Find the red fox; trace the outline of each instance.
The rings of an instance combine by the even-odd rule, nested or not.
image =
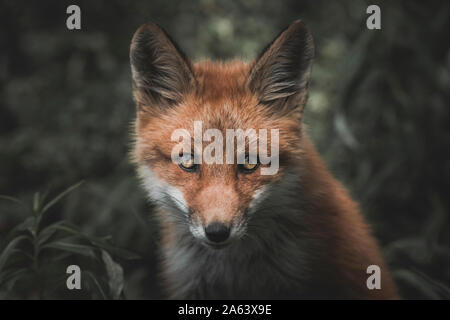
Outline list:
[[[133,37],[130,50],[134,100],[137,106],[133,160],[150,199],[157,207],[157,215],[162,231],[162,259],[160,267],[168,298],[181,299],[397,299],[396,290],[376,243],[358,207],[341,184],[332,177],[309,139],[302,122],[314,51],[312,36],[302,21],[295,21],[279,34],[256,59],[248,64],[238,60],[225,63],[204,61],[193,64],[161,27],[151,23],[141,26]],[[229,129],[265,129],[278,131],[278,141],[274,142],[279,150],[279,166],[274,174],[261,174],[272,163],[251,162],[246,154],[243,163],[201,163],[194,161],[197,150],[184,150],[177,161],[173,161],[173,151],[178,141],[173,141],[173,133],[180,128],[194,137],[194,123],[200,121],[204,129],[214,129],[224,134]],[[381,288],[369,289],[367,283],[369,265],[378,265],[381,271]]]

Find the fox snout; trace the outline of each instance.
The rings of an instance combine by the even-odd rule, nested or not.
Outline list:
[[[232,221],[226,222],[218,220],[215,220],[208,223],[201,222],[197,217],[193,216],[190,223],[190,230],[193,236],[204,244],[215,249],[223,248],[229,245],[235,240],[239,238],[243,231],[244,231],[242,227],[243,223],[240,223],[238,219]]]
[[[218,222],[214,222],[210,224],[205,228],[205,232],[207,239],[213,243],[218,244],[223,243],[227,240],[228,240],[230,233],[230,227],[223,223]]]
[[[208,224],[199,223],[194,220],[191,223],[190,230],[193,236],[199,240],[204,244],[215,249],[223,248],[227,246],[237,239],[240,232],[239,223],[235,223],[234,221],[227,223],[226,222],[214,221]]]
[[[242,234],[243,215],[242,210],[239,204],[240,200],[238,194],[234,188],[217,185],[213,185],[202,189],[191,203],[192,216],[191,217],[191,232],[196,238],[215,248],[221,247],[231,243]]]

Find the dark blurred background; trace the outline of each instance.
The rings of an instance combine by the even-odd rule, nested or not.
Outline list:
[[[131,261],[116,259],[124,270],[124,297],[129,298],[161,298],[156,276],[158,228],[149,217],[151,205],[147,203],[129,161],[131,123],[134,117],[128,54],[131,37],[139,26],[148,21],[160,23],[194,61],[203,58],[228,60],[236,57],[250,60],[290,22],[299,18],[306,23],[315,39],[316,53],[309,99],[305,119],[313,139],[334,175],[342,181],[360,203],[381,245],[403,297],[411,299],[450,299],[450,159],[450,120],[449,113],[450,79],[450,52],[449,48],[450,6],[449,1],[265,1],[261,0],[223,1],[215,0],[185,1],[161,0],[124,2],[126,1],[0,1],[0,194],[16,197],[31,204],[34,192],[48,192],[51,197],[82,179],[86,182],[51,208],[51,222],[65,218],[89,235],[111,236],[111,243],[139,254],[140,259]],[[21,206],[0,199],[0,250],[5,248],[12,228],[26,219],[30,213]],[[71,4],[80,5],[82,30],[69,32],[66,27],[66,7]],[[369,4],[378,4],[381,9],[381,30],[368,30],[366,9]],[[26,281],[19,292],[0,288],[0,298],[30,297]]]

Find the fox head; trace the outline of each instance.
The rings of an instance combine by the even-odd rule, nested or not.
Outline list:
[[[159,26],[149,23],[140,27],[133,37],[130,52],[134,98],[137,106],[136,139],[133,157],[150,199],[162,209],[163,218],[184,230],[194,238],[214,248],[221,248],[240,238],[247,232],[249,222],[270,201],[269,196],[294,168],[302,153],[301,143],[302,139],[301,117],[306,101],[314,49],[311,34],[301,21],[295,21],[283,31],[250,63],[235,61],[224,63],[205,61],[193,64],[166,33]],[[279,168],[272,174],[261,174],[271,163],[249,160],[248,153],[252,142],[257,144],[262,135],[249,137],[245,141],[244,163],[230,163],[223,161],[209,163],[194,161],[197,152],[208,152],[208,143],[197,146],[185,146],[177,161],[173,161],[173,151],[179,142],[173,139],[173,133],[181,128],[191,137],[195,136],[195,123],[201,122],[203,131],[211,129],[226,136],[226,130],[265,130],[278,133],[277,141],[268,137],[267,150],[278,150]],[[238,155],[237,144],[232,144],[233,151]],[[208,141],[218,140],[207,136],[202,137]]]

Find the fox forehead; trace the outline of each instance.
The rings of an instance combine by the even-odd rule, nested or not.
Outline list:
[[[212,128],[221,130],[237,128],[245,129],[266,125],[260,120],[268,120],[264,115],[264,110],[256,111],[255,107],[258,103],[257,98],[246,89],[245,82],[248,67],[244,62],[236,61],[226,63],[203,61],[195,64],[193,70],[196,80],[196,91],[185,94],[182,102],[161,112],[142,112],[139,116],[139,127],[145,128],[149,119],[153,120],[152,127],[159,119],[166,129],[168,125],[173,129],[179,128],[192,129],[194,121],[202,121],[205,129]]]
[[[196,93],[206,101],[215,102],[213,101],[228,100],[232,97],[244,96],[248,93],[245,84],[249,68],[247,64],[240,60],[235,60],[225,63],[221,62],[203,61],[195,63],[193,67],[193,71],[197,82]]]
[[[203,131],[210,129],[219,129],[225,137],[227,129],[255,130],[264,129],[268,130],[275,129],[280,130],[280,147],[283,147],[283,141],[293,141],[300,133],[300,123],[297,118],[279,116],[270,113],[268,109],[259,104],[257,97],[246,89],[245,82],[248,65],[241,61],[234,61],[226,63],[206,61],[195,64],[193,68],[198,83],[196,91],[185,96],[184,101],[175,106],[168,108],[163,112],[139,112],[136,127],[139,140],[146,141],[149,147],[153,143],[164,148],[172,147],[171,136],[175,129],[186,129],[193,138],[194,122],[201,121]]]

